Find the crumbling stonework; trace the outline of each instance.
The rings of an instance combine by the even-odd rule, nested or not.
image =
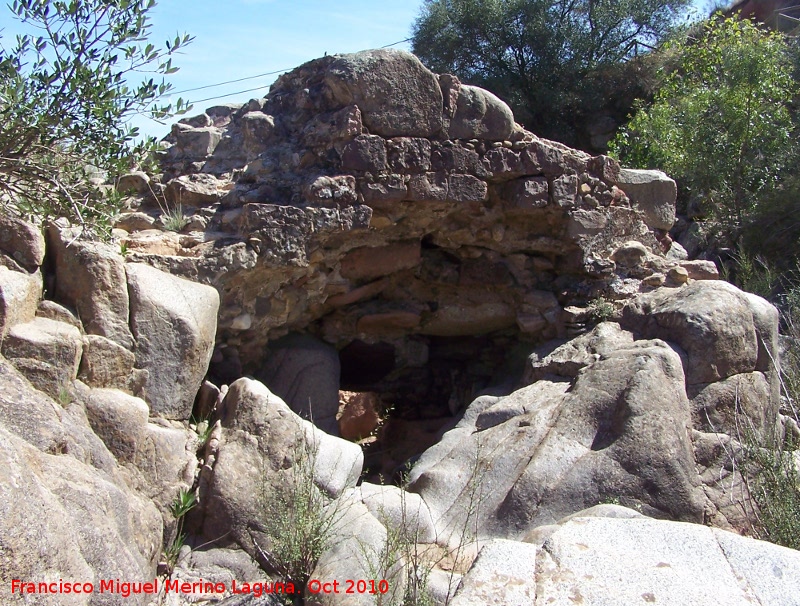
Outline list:
[[[161,176],[130,173],[117,181],[129,204],[109,245],[88,241],[61,221],[47,229],[47,244],[36,226],[0,217],[0,533],[5,537],[0,579],[88,578],[214,580],[227,588],[207,597],[229,606],[271,604],[275,596],[233,595],[231,583],[282,578],[280,537],[304,521],[285,515],[310,494],[331,530],[311,577],[323,580],[386,578],[396,596],[421,570],[433,604],[573,603],[578,595],[602,604],[619,601],[621,578],[635,602],[783,604],[797,590],[798,553],[719,530],[750,531],[752,520],[741,427],[766,440],[798,434],[797,423],[779,410],[777,309],[723,281],[710,261],[690,261],[665,232],[674,218],[674,183],[662,173],[626,173],[610,158],[588,156],[525,132],[498,97],[446,75],[436,76],[405,52],[372,51],[313,61],[280,78],[267,98],[241,106],[217,106],[177,124],[165,144]],[[197,497],[197,504],[179,524],[171,510],[180,489]],[[310,586],[305,603],[354,604],[349,593],[312,596]],[[414,554],[390,553],[389,538],[403,537]],[[180,528],[189,534],[175,562],[168,557]],[[183,605],[184,595],[159,595],[158,604]],[[130,603],[148,606],[149,597],[136,594]]]
[[[428,415],[446,412],[456,384],[469,374],[470,393],[458,394],[464,402],[493,379],[509,350],[519,342],[539,342],[565,334],[562,307],[602,295],[621,300],[640,290],[638,280],[662,268],[661,246],[618,185],[620,167],[610,157],[596,157],[541,139],[517,126],[507,105],[487,91],[464,85],[451,75],[435,76],[407,52],[381,50],[314,60],[280,77],[266,98],[241,106],[218,106],[175,125],[163,155],[164,174],[151,187],[154,195],[138,199],[139,211],[122,217],[118,225],[130,260],[148,263],[170,272],[215,286],[221,294],[217,356],[210,373],[222,382],[234,381],[242,371],[259,375],[269,343],[290,332],[310,333],[340,350],[350,347],[351,368],[341,369],[346,377],[372,366],[380,350],[393,359],[378,377],[344,387],[381,391],[391,404],[427,401]],[[179,236],[153,232],[143,214],[155,223],[165,210],[180,207],[190,221]],[[633,267],[618,267],[609,259],[617,244],[636,239],[646,255]]]

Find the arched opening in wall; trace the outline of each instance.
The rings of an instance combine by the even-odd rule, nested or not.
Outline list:
[[[452,427],[469,404],[480,394],[506,395],[517,386],[527,354],[533,349],[532,344],[523,342],[515,329],[476,336],[435,336],[415,334],[396,339],[371,343],[356,339],[339,349],[340,373],[340,396],[339,427],[344,438],[359,440],[364,449],[365,457],[364,479],[372,482],[396,482],[416,458],[440,439],[443,432]]]

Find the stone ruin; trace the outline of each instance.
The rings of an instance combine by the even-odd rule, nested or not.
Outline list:
[[[532,346],[566,334],[586,321],[586,304],[601,297],[617,302],[639,292],[642,279],[657,285],[680,258],[667,262],[663,257],[674,216],[674,182],[651,177],[644,185],[623,176],[613,158],[591,156],[539,138],[516,124],[508,106],[488,91],[460,83],[454,76],[432,74],[410,53],[382,50],[312,61],[280,77],[266,98],[240,106],[216,106],[174,125],[161,156],[164,172],[157,181],[138,174],[123,177],[118,188],[145,194],[132,203],[139,208],[118,222],[129,258],[217,288],[221,297],[217,344],[209,375],[218,383],[228,383],[243,374],[271,377],[270,355],[293,345],[280,339],[291,332],[314,336],[319,356],[326,344],[338,353],[342,389],[377,393],[398,415],[415,419],[447,416],[469,403],[482,390],[515,378]],[[178,234],[157,230],[166,210],[178,208],[189,222]],[[335,397],[316,398],[316,417],[324,424],[337,406]],[[632,204],[621,183],[648,190],[640,207]],[[616,249],[631,239],[640,244],[616,254]],[[689,263],[693,276],[709,267]]]
[[[161,174],[124,174],[115,184],[129,207],[116,223],[113,244],[85,241],[74,227],[52,224],[46,233],[17,219],[0,216],[0,476],[0,528],[12,559],[0,560],[2,575],[152,579],[177,525],[168,508],[179,489],[194,491],[200,504],[186,519],[190,537],[174,572],[181,579],[260,580],[269,567],[263,557],[265,500],[281,498],[299,471],[298,443],[317,447],[312,483],[346,512],[334,529],[336,541],[318,560],[313,575],[325,579],[366,578],[365,545],[379,554],[392,527],[404,527],[441,562],[462,548],[466,523],[484,549],[431,570],[430,591],[435,603],[574,603],[575,594],[600,603],[674,598],[672,603],[775,603],[796,593],[800,556],[719,529],[749,532],[752,509],[740,462],[742,422],[760,436],[800,435],[800,428],[779,410],[777,310],[765,301],[721,281],[713,262],[692,261],[668,233],[674,221],[675,183],[659,171],[634,171],[535,136],[518,125],[508,107],[492,93],[431,72],[409,53],[383,50],[313,60],[278,78],[267,97],[241,106],[217,106],[175,124],[160,153]],[[363,437],[381,414],[389,414],[375,452],[334,436]],[[391,478],[413,458],[405,490],[368,481]],[[325,604],[372,604],[368,598],[326,596]],[[225,605],[273,603],[229,595]]]

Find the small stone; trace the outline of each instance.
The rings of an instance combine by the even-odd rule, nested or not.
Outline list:
[[[583,202],[584,206],[592,210],[597,209],[600,205],[599,201],[595,197],[590,195],[583,196]]]
[[[374,229],[383,229],[391,226],[394,223],[387,217],[383,216],[379,216],[373,215],[370,223],[370,227]]]
[[[628,241],[614,251],[611,257],[618,265],[625,267],[636,267],[641,265],[647,260],[648,254],[648,250],[644,245],[637,241]]]
[[[238,316],[232,321],[231,328],[234,330],[249,330],[252,324],[252,319],[249,313],[245,313]]]
[[[680,267],[687,271],[689,278],[696,280],[718,280],[720,277],[718,269],[713,261],[705,260],[697,260],[693,261],[683,261],[680,263]]]
[[[648,286],[659,287],[663,285],[666,281],[666,277],[661,273],[655,273],[643,279],[642,282]]]
[[[116,184],[117,191],[122,194],[127,194],[133,192],[140,194],[143,194],[149,192],[151,179],[146,173],[139,171],[133,171],[135,172],[128,173],[119,177]]]
[[[669,270],[668,275],[669,279],[674,282],[678,284],[684,284],[688,281],[689,277],[689,273],[685,268],[681,267],[674,267]]]
[[[492,227],[491,232],[492,238],[494,241],[499,243],[503,241],[505,234],[505,227],[501,224],[497,224]]]

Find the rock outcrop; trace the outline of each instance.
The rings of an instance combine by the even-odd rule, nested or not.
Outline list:
[[[488,542],[463,580],[461,588],[451,603],[455,606],[498,604],[570,605],[582,602],[589,604],[654,603],[671,605],[686,604],[797,604],[797,572],[800,562],[797,552],[723,531],[697,525],[653,520],[635,514],[626,519],[619,516],[624,510],[609,517],[595,515],[592,511],[561,521],[540,545],[500,540]]]
[[[272,343],[289,333],[310,334],[340,351],[342,389],[381,392],[384,402],[411,417],[440,416],[493,382],[505,352],[521,341],[534,344],[565,334],[564,307],[601,296],[621,300],[638,291],[641,279],[664,274],[679,263],[660,257],[664,245],[648,227],[649,214],[674,216],[674,201],[663,195],[639,197],[653,206],[642,214],[621,189],[620,165],[606,156],[595,157],[540,138],[516,125],[506,104],[487,91],[460,83],[454,76],[433,74],[409,53],[384,50],[314,60],[280,77],[266,98],[240,106],[213,107],[174,126],[162,158],[164,170],[117,223],[130,260],[214,286],[220,294],[219,331],[211,376],[226,384],[247,373],[263,378],[270,373]],[[156,232],[152,227],[165,220],[165,209],[182,209],[188,223],[179,235]],[[625,241],[635,241],[643,254],[630,263],[613,263],[612,254]],[[328,395],[316,418],[329,418],[334,401]],[[316,401],[290,405],[315,410]]]
[[[504,102],[488,91],[430,72],[410,53],[380,50],[314,60],[280,77],[266,97],[241,106],[220,105],[177,123],[163,143],[160,174],[130,173],[115,182],[127,205],[110,243],[91,242],[61,220],[42,231],[16,218],[0,217],[0,573],[2,603],[123,604],[121,595],[9,595],[10,579],[144,582],[171,577],[199,585],[190,600],[241,606],[278,603],[275,595],[236,594],[231,588],[308,578],[323,582],[389,579],[385,600],[423,594],[436,604],[792,603],[800,566],[798,553],[728,533],[749,531],[751,505],[739,427],[768,442],[796,429],[779,411],[777,310],[765,301],[720,281],[713,262],[688,260],[666,233],[674,221],[674,182],[658,171],[626,171],[609,157],[588,155],[524,131]],[[300,581],[297,588],[308,604],[372,604],[374,594],[319,593]],[[124,604],[183,604],[162,588],[162,596],[132,595]],[[290,533],[315,528],[309,542]],[[314,557],[295,551],[312,544]]]
[[[534,528],[598,503],[613,500],[638,508],[650,515],[745,530],[749,524],[743,513],[723,497],[725,484],[743,485],[738,471],[729,469],[732,461],[705,459],[705,444],[719,433],[736,435],[731,398],[721,395],[731,389],[740,389],[747,406],[739,408],[755,429],[773,435],[778,414],[769,382],[776,379],[774,371],[757,371],[756,323],[749,308],[743,303],[747,319],[713,313],[713,304],[724,305],[726,296],[733,297],[730,308],[749,299],[730,285],[713,282],[696,282],[686,287],[658,290],[659,301],[673,313],[664,333],[637,323],[637,312],[652,296],[637,297],[626,308],[623,321],[633,332],[607,322],[543,355],[533,354],[526,376],[533,383],[503,398],[478,398],[467,409],[461,421],[419,459],[412,472],[410,488],[428,504],[446,541],[459,540],[465,518],[472,512],[479,536],[517,538]],[[708,300],[709,315],[732,329],[720,327],[700,338],[703,329],[691,300]],[[760,343],[774,343],[778,328],[776,315],[763,335]],[[738,360],[744,350],[744,359],[738,366],[717,361],[728,352]],[[753,334],[751,351],[742,345],[739,333]],[[711,408],[702,394],[710,391],[719,397]],[[463,461],[475,461],[473,468],[465,471]],[[735,376],[726,391],[724,379]],[[766,396],[758,406],[754,404],[760,394]],[[657,324],[658,313],[648,318]],[[672,338],[671,344],[656,337]],[[715,428],[711,418],[721,421]]]

